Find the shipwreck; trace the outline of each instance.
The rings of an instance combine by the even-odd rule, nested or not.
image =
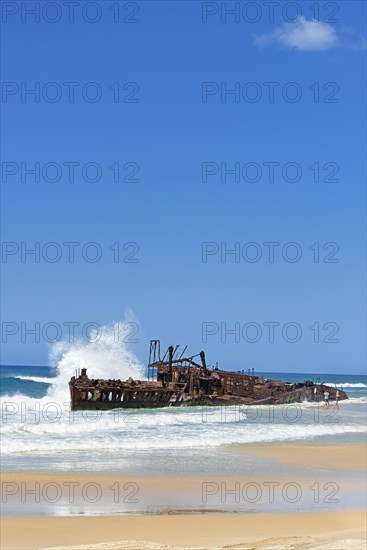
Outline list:
[[[150,348],[147,380],[134,380],[130,378],[125,381],[113,379],[90,379],[87,374],[87,369],[83,368],[72,377],[69,383],[72,411],[89,410],[108,410],[120,408],[147,408],[208,405],[216,406],[225,405],[257,405],[266,404],[275,405],[308,401],[319,402],[323,400],[325,391],[329,392],[331,402],[335,400],[337,389],[326,385],[322,382],[310,380],[300,383],[293,383],[270,379],[255,375],[253,370],[231,372],[222,370],[217,367],[209,368],[203,351],[196,355],[184,357],[187,345],[178,357],[179,346],[169,346],[162,359],[159,340],[151,340]],[[339,390],[339,400],[349,399],[344,391]]]

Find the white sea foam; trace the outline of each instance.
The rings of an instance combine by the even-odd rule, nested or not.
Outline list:
[[[18,379],[24,381],[29,381],[39,383],[43,383],[52,384],[55,380],[55,378],[47,377],[41,377],[23,376],[16,376],[13,378]]]
[[[144,377],[144,367],[121,339],[119,335],[124,334],[124,330],[127,320],[121,322],[114,322],[109,325],[100,328],[98,334],[91,333],[89,341],[79,339],[72,343],[66,342],[58,342],[52,346],[50,356],[50,364],[57,364],[57,376],[53,378],[22,376],[15,377],[24,380],[51,384],[46,396],[38,400],[21,394],[17,394],[11,397],[6,395],[1,398],[2,403],[13,403],[18,406],[34,407],[37,401],[42,408],[52,401],[62,406],[69,403],[70,399],[68,382],[78,369],[87,368],[90,375],[94,378],[113,378],[125,380],[130,377],[140,379]]]
[[[61,451],[94,451],[98,453],[105,451],[116,452],[130,450],[169,449],[178,449],[198,447],[213,447],[222,445],[278,441],[308,439],[320,436],[351,433],[361,433],[366,432],[366,428],[360,425],[348,426],[335,424],[287,425],[270,425],[264,424],[252,425],[245,423],[233,425],[204,424],[197,422],[183,426],[162,424],[150,427],[137,424],[123,424],[116,426],[112,419],[104,418],[102,422],[75,425],[71,424],[67,426],[59,425],[25,426],[22,434],[17,427],[17,433],[4,434],[5,446],[4,453],[57,453]]]
[[[4,422],[2,432],[4,454],[25,453],[43,453],[52,454],[63,452],[93,451],[93,454],[113,453],[121,451],[138,451],[154,449],[175,449],[203,447],[213,447],[222,445],[293,440],[305,440],[339,434],[351,434],[366,433],[366,428],[363,422],[363,409],[355,415],[353,406],[348,408],[349,403],[343,401],[340,414],[333,409],[325,411],[316,404],[311,407],[300,404],[288,405],[284,407],[264,407],[258,406],[245,408],[231,407],[222,408],[218,407],[169,408],[152,410],[133,410],[95,411],[70,413],[67,402],[62,408],[57,402],[49,402],[46,409],[43,400],[33,400],[22,408],[9,410],[9,415],[3,414]]]
[[[64,402],[69,399],[69,393],[68,382],[77,369],[87,368],[92,378],[99,378],[126,379],[130,377],[137,379],[142,378],[144,367],[121,339],[119,335],[124,334],[124,322],[112,322],[111,325],[102,327],[98,334],[91,334],[90,341],[80,340],[73,343],[57,343],[52,347],[51,362],[57,363],[58,375],[53,385],[48,392],[48,397],[52,398],[59,402]]]
[[[141,379],[145,375],[143,366],[123,342],[116,341],[116,335],[121,331],[118,323],[113,323],[100,331],[101,337],[90,342],[61,343],[53,346],[51,364],[57,364],[57,376],[53,378],[22,376],[17,378],[38,382],[46,382],[51,384],[45,397],[36,399],[24,395],[2,396],[2,453],[13,455],[62,453],[72,461],[73,452],[86,452],[86,465],[91,451],[95,457],[104,453],[137,452],[158,449],[189,449],[234,444],[294,440],[304,440],[335,435],[362,433],[366,431],[364,406],[358,398],[342,402],[338,414],[332,409],[324,412],[318,403],[306,403],[290,405],[283,407],[216,407],[172,408],[149,410],[130,410],[70,412],[69,380],[75,373],[75,369],[87,368],[89,374],[95,378]],[[352,384],[344,383],[337,386],[361,388],[366,384]]]
[[[347,382],[345,383],[325,382],[324,385],[327,385],[333,387],[335,386],[339,388],[367,388],[367,385],[363,383],[351,383]]]

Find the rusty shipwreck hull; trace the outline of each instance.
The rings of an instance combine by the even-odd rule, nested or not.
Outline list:
[[[77,378],[72,378],[69,384],[71,396],[71,410],[109,410],[117,408],[148,408],[165,407],[178,404],[180,399],[183,399],[180,387],[176,388],[172,385],[165,388],[158,382],[133,381],[125,382],[118,380],[90,380],[83,371],[81,376]]]
[[[114,380],[90,379],[85,368],[69,381],[71,404],[71,410],[108,410],[120,408],[152,408],[173,406],[226,405],[272,405],[302,402],[306,401],[319,402],[323,400],[324,390],[329,392],[331,401],[335,400],[336,389],[310,380],[302,383],[294,383],[272,380],[242,372],[230,372],[207,367],[204,352],[193,356],[176,358],[178,347],[169,346],[162,360],[160,356],[160,341],[152,340],[148,368],[148,380],[134,380],[130,378],[126,381]],[[349,399],[344,391],[339,390],[339,400]],[[200,356],[199,363],[195,358]]]

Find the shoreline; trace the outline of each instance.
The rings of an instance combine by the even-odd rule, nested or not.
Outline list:
[[[245,455],[267,459],[282,465],[292,464],[302,466],[326,467],[333,470],[337,469],[349,471],[365,471],[367,462],[367,441],[347,442],[336,441],[324,443],[318,439],[310,441],[306,440],[301,441],[277,442],[278,441],[222,445],[218,447],[213,447],[212,450],[240,456]],[[43,468],[35,469],[11,469],[7,470],[2,467],[0,474],[9,476],[18,475],[59,475],[58,471]],[[102,477],[113,475],[120,475],[119,469],[103,470],[85,473],[84,469],[79,470],[75,468],[76,475],[81,476],[88,475],[92,476],[96,475]],[[177,473],[165,472],[160,471],[159,476],[166,477],[177,477]],[[142,478],[152,478],[156,474],[149,472],[145,474],[137,474]],[[188,476],[182,475],[178,477],[196,477],[195,475]],[[124,471],[120,474],[126,476],[129,474]],[[198,476],[202,477],[203,473],[199,471]],[[68,471],[67,475],[73,476]],[[226,474],[225,477],[232,477]],[[64,475],[61,471],[60,475]]]
[[[296,465],[302,465],[308,467],[324,468],[333,470],[354,471],[365,472],[367,461],[367,445],[365,442],[353,443],[341,443],[339,442],[323,444],[324,443],[316,441],[300,443],[291,441],[288,443],[258,443],[251,445],[247,445],[245,450],[243,445],[233,446],[233,452],[270,459],[277,463]]]
[[[161,550],[191,549],[282,550],[289,548],[296,550],[364,550],[366,543],[366,479],[364,474],[366,451],[366,445],[361,443],[327,445],[258,443],[233,446],[232,451],[239,461],[246,455],[266,461],[261,474],[251,472],[212,475],[201,472],[188,476],[168,473],[130,475],[125,472],[116,473],[110,472],[5,471],[1,473],[3,501],[2,510],[1,548],[5,550]],[[56,497],[61,489],[61,499]]]
[[[360,508],[366,505],[366,489],[365,466],[367,457],[365,444],[339,445],[294,445],[255,444],[236,446],[232,449],[233,456],[238,462],[238,469],[227,472],[221,471],[210,473],[201,470],[194,473],[160,471],[159,474],[125,472],[103,472],[21,471],[3,471],[0,476],[3,496],[2,509],[3,516],[108,516],[180,514],[245,514],[324,511],[332,512],[343,509]],[[246,460],[251,457],[250,467],[240,471],[242,459]]]
[[[351,441],[338,440],[339,434],[331,442],[327,436],[311,440],[268,441],[249,443],[233,443],[209,448],[211,451],[224,459],[229,456],[233,458],[237,456],[257,458],[264,460],[264,464],[271,463],[277,466],[295,466],[311,468],[316,467],[328,470],[339,470],[348,472],[352,471],[359,472],[365,471],[367,462],[367,446],[366,433],[360,432],[357,440]],[[142,473],[141,469],[134,468],[129,469],[111,468],[90,470],[80,467],[76,464],[73,470],[78,476],[95,475],[103,477],[113,475],[129,476],[130,474],[143,478],[151,478],[155,476],[193,478],[205,475],[201,469],[196,476],[193,472],[168,470],[161,469],[157,472],[146,470]],[[3,461],[0,475],[42,475],[63,474],[74,475],[68,471],[64,472],[46,467],[4,468],[4,458],[9,459],[3,455]],[[185,448],[182,453],[193,451]],[[227,471],[224,477],[232,477]],[[36,455],[30,455],[36,460]],[[255,475],[261,475],[260,471]],[[145,452],[150,453],[151,449]],[[242,472],[241,476],[247,473]],[[203,448],[206,452],[208,448]]]

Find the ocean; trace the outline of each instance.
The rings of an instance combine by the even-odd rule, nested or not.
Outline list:
[[[235,455],[229,452],[232,446],[256,443],[288,443],[304,441],[318,443],[356,442],[366,440],[366,427],[367,381],[365,376],[345,374],[256,373],[266,377],[294,382],[312,379],[340,388],[347,392],[349,400],[341,402],[339,413],[332,407],[325,412],[320,404],[306,403],[283,406],[229,407],[194,407],[141,410],[90,411],[69,412],[68,379],[75,373],[70,356],[68,362],[60,363],[58,367],[4,365],[0,367],[2,466],[3,470],[35,469],[72,471],[116,471],[192,473],[204,468],[206,472],[230,472],[234,465]],[[142,375],[142,366],[128,363],[121,375],[117,364],[109,368],[96,364],[96,377],[128,377],[130,372],[136,379]],[[252,465],[246,461],[236,465],[236,470],[260,467],[259,463]]]

